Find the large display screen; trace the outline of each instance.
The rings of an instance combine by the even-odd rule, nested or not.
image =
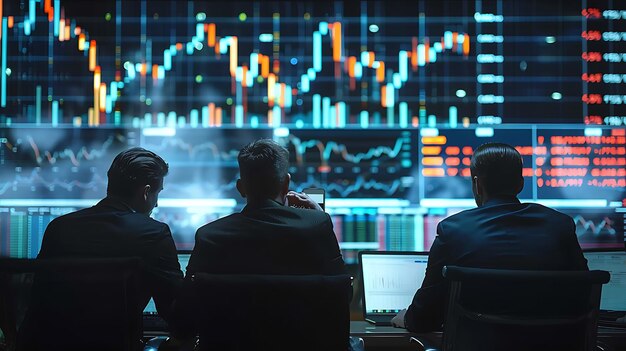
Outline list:
[[[429,250],[439,221],[449,215],[474,206],[469,179],[469,161],[476,146],[489,141],[507,142],[523,154],[525,186],[519,198],[553,207],[573,216],[583,247],[623,247],[626,200],[626,8],[616,1],[506,1],[502,0],[393,2],[389,1],[257,1],[239,2],[108,0],[90,2],[59,0],[2,0],[0,8],[0,256],[36,257],[45,225],[59,215],[95,204],[106,192],[106,171],[116,153],[131,146],[142,146],[160,154],[171,167],[154,217],[170,225],[179,250],[192,249],[195,230],[205,223],[243,208],[244,202],[234,186],[238,177],[237,152],[243,145],[260,138],[273,138],[290,150],[293,190],[316,186],[326,190],[326,210],[331,214],[346,262],[354,262],[357,250]]]

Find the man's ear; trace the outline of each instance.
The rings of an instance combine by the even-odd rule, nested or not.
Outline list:
[[[148,197],[148,193],[149,194],[151,190],[151,186],[147,184],[147,185],[144,186],[142,190],[142,194],[144,201],[147,201]]]
[[[241,179],[238,179],[236,183],[236,187],[238,191],[243,198],[246,198],[246,192],[245,187]]]

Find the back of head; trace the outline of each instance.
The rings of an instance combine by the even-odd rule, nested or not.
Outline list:
[[[507,144],[501,143],[485,143],[475,150],[471,160],[470,168],[472,177],[476,176],[480,179],[483,186],[490,196],[506,195],[513,196],[517,195],[521,191],[522,177],[522,158],[518,151],[513,147]]]
[[[114,159],[107,173],[108,179],[107,195],[123,198],[129,198],[138,188],[149,184],[153,189],[159,189],[162,184],[162,180],[167,174],[169,169],[167,163],[158,155],[148,150],[139,147],[135,147],[121,152]]]
[[[252,200],[272,199],[279,195],[288,173],[289,161],[289,153],[287,149],[270,139],[263,139],[252,142],[241,149],[238,156],[238,160],[240,172],[240,177],[245,189],[245,195]]]

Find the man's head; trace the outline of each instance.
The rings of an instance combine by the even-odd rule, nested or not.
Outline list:
[[[158,194],[163,188],[163,178],[168,174],[168,165],[161,157],[152,152],[142,148],[137,147],[129,149],[118,154],[113,161],[110,168],[107,173],[108,179],[107,195],[116,197],[122,199],[128,203],[135,211],[148,214],[158,205]]]
[[[480,146],[475,150],[471,160],[470,168],[472,180],[472,188],[475,200],[478,206],[482,205],[490,198],[505,196],[515,196],[522,190],[524,183],[522,175],[522,158],[518,151],[512,146],[502,143],[487,143]]]
[[[283,202],[289,189],[290,177],[288,172],[289,162],[289,154],[288,150],[270,139],[262,139],[252,142],[241,149],[238,156],[238,160],[240,172],[240,178],[237,182],[237,188],[242,196],[247,198],[249,202],[254,202],[261,201],[265,199],[271,199]]]

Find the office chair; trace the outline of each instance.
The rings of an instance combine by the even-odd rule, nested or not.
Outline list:
[[[349,340],[349,305],[351,293],[351,279],[348,275],[330,276],[313,275],[291,276],[263,275],[220,275],[197,273],[185,282],[181,311],[183,316],[193,316],[193,322],[199,334],[199,350],[338,350],[347,351]]]
[[[135,258],[36,260],[0,258],[0,326],[8,337],[5,347],[9,349],[26,350],[140,350],[142,333],[141,320],[141,310],[138,283],[140,260]]]
[[[607,271],[529,271],[468,268],[445,266],[442,273],[450,285],[449,300],[443,334],[443,351],[504,350],[580,350],[590,351],[596,349],[597,322],[602,284],[608,283],[610,277]]]

